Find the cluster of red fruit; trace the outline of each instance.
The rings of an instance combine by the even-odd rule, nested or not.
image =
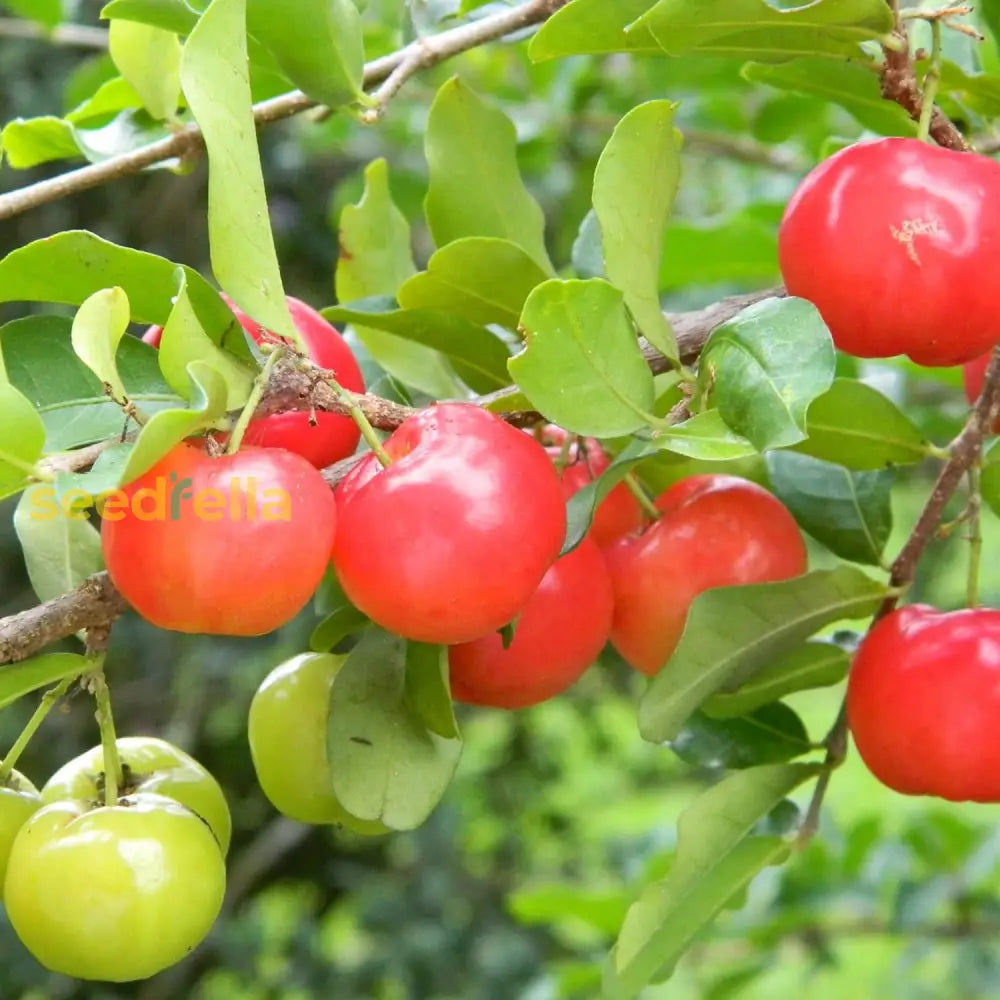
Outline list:
[[[1000,286],[995,277],[1000,251],[1000,164],[990,158],[947,150],[917,140],[887,139],[848,147],[828,159],[808,175],[788,205],[779,234],[780,263],[789,293],[811,300],[822,315],[838,348],[857,357],[876,358],[904,355],[926,366],[962,365],[966,394],[971,403],[979,396],[992,349],[1000,340]],[[1000,610],[977,608],[948,613],[915,604],[895,611],[880,620],[864,639],[852,664],[848,690],[848,720],[859,752],[874,775],[891,788],[907,794],[929,794],[952,800],[1000,801],[1000,736],[994,720],[1000,707]]]
[[[119,982],[147,978],[179,961],[206,937],[221,909],[226,885],[225,859],[231,838],[231,814],[220,786],[200,764],[174,746],[155,738],[127,738],[116,741],[123,774],[116,803],[105,804],[104,748],[98,746],[60,768],[40,790],[19,772],[11,772],[0,791],[0,884],[4,908],[15,933],[39,962],[51,970],[79,979]]]

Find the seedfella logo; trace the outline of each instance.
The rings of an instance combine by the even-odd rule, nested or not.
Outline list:
[[[191,516],[202,521],[291,521],[291,501],[287,491],[277,488],[259,489],[257,479],[253,477],[230,479],[228,490],[213,488],[194,490],[191,477],[178,478],[177,472],[171,472],[169,478],[161,476],[156,478],[153,486],[142,487],[130,495],[122,489],[107,490],[95,495],[78,487],[59,493],[54,487],[37,487],[30,495],[30,518],[40,520],[53,520],[61,517],[73,520],[85,520],[91,507],[105,520],[119,521],[130,515],[140,521],[177,521]]]

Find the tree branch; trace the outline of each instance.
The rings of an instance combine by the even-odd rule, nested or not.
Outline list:
[[[103,50],[108,47],[108,33],[106,29],[70,23],[60,25],[50,32],[45,30],[40,24],[32,21],[12,18],[0,17],[0,38],[39,39],[62,45]]]
[[[93,164],[23,187],[0,196],[0,219],[6,219],[39,206],[135,173],[152,166],[189,156],[204,146],[201,128],[191,123],[166,138],[101,162]],[[545,21],[569,0],[529,0],[519,6],[445,31],[435,36],[417,40],[404,48],[366,64],[363,79],[364,87],[369,88],[386,81],[402,65],[429,66],[463,52]],[[300,91],[294,91],[254,105],[254,121],[259,126],[282,120],[318,106],[316,102]]]

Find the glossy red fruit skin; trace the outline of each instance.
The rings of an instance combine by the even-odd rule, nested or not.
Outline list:
[[[935,796],[952,801],[1000,802],[1000,617],[1000,611],[984,608],[942,612],[925,605],[912,605],[894,611],[877,623],[861,644],[855,656],[849,678],[847,700],[848,723],[859,754],[878,781],[903,794]]]
[[[547,443],[547,450],[554,462],[565,461],[560,473],[564,494],[567,500],[599,476],[610,464],[610,458],[595,438],[585,438],[583,453],[576,443],[571,444],[567,452],[563,454],[563,444],[569,436],[566,430],[549,424],[542,432],[542,440]],[[624,484],[619,484],[612,489],[597,507],[588,535],[599,547],[606,547],[627,533],[638,528],[642,521],[642,509]]]
[[[803,181],[788,204],[779,231],[779,264],[789,294],[810,300],[818,308],[840,350],[859,357],[907,356],[922,366],[948,366],[970,361],[1000,340],[1000,284],[996,280],[996,262],[1000,257],[1000,163],[979,155],[948,150],[913,139],[889,138],[849,146],[818,165]]]
[[[449,652],[452,697],[467,704],[508,709],[527,707],[552,698],[570,687],[596,658],[609,638],[613,609],[613,593],[603,554],[594,542],[586,538],[574,550],[556,561],[543,577],[542,582],[519,614],[512,643],[505,651],[500,634],[492,633],[468,643],[452,646]]]
[[[393,464],[383,469],[374,455],[367,455],[337,487],[339,524],[332,561],[341,585],[353,603],[381,626],[410,639],[448,645],[475,639],[506,625],[531,596],[558,555],[566,529],[565,505],[558,477],[542,446],[483,408],[462,402],[432,405],[404,422],[384,443]]]
[[[807,554],[803,538],[791,514],[777,498],[755,483],[733,476],[709,474],[689,477],[671,486],[655,502],[664,515],[640,532],[626,536],[604,551],[615,595],[615,608],[610,640],[626,661],[647,675],[656,675],[673,653],[684,627],[690,605],[699,593],[717,587],[778,581],[801,575],[807,569]]]
[[[244,437],[245,444],[287,449],[301,455],[317,468],[323,468],[355,453],[360,437],[360,430],[350,417],[318,411],[313,416],[315,423],[311,423],[309,411],[291,411],[257,418],[251,421]],[[312,360],[318,365],[333,372],[342,387],[354,392],[364,392],[365,386],[360,367],[340,333],[314,309],[302,301],[289,296],[287,302],[293,320],[304,341]],[[230,307],[248,334],[259,344],[269,337],[268,332],[230,302]]]
[[[120,520],[103,519],[101,532],[103,556],[112,581],[137,612],[156,626],[182,632],[245,636],[266,634],[286,623],[305,606],[322,579],[336,530],[336,507],[332,491],[315,468],[299,456],[280,449],[243,448],[236,454],[211,459],[202,448],[183,442],[122,491],[130,500],[141,487],[155,488],[158,476],[166,480],[168,514],[170,485],[189,477],[193,494],[214,488],[230,499],[233,480],[243,489],[252,477],[258,501],[257,517],[250,517],[246,492],[236,494],[241,518],[232,518],[232,501],[223,508],[221,520],[200,519],[191,501],[179,504],[178,519],[140,520],[128,509]],[[271,490],[285,490],[289,500],[289,520],[265,519],[262,506]]]

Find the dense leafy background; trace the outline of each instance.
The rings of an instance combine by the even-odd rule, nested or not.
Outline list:
[[[663,874],[672,855],[677,817],[698,787],[717,778],[711,719],[692,722],[683,757],[638,739],[634,711],[644,683],[609,653],[567,697],[522,713],[462,712],[466,749],[456,781],[426,827],[371,842],[278,819],[255,786],[245,739],[248,699],[271,665],[303,648],[314,618],[307,614],[278,634],[258,641],[201,640],[153,630],[130,617],[118,625],[108,667],[124,733],[158,733],[196,753],[226,787],[236,823],[228,910],[206,945],[188,961],[148,983],[116,988],[76,984],[44,974],[0,923],[0,996],[40,1000],[107,997],[290,1000],[321,996],[384,1000],[590,997],[629,904],[645,881]],[[825,149],[873,129],[910,128],[895,108],[875,103],[845,66],[836,104],[808,94],[809,66],[757,64],[743,73],[739,63],[695,52],[672,59],[610,55],[530,64],[522,47],[496,45],[413,79],[378,128],[364,128],[343,114],[319,124],[296,120],[262,132],[262,151],[279,258],[287,290],[319,306],[333,304],[337,223],[343,206],[360,200],[366,164],[380,156],[390,163],[392,194],[411,225],[416,260],[423,267],[433,246],[420,220],[427,175],[422,148],[431,100],[450,75],[499,104],[517,126],[522,174],[546,214],[548,255],[586,274],[588,242],[576,237],[588,210],[597,159],[622,115],[646,99],[678,101],[673,123],[685,134],[683,170],[659,281],[669,306],[682,309],[776,282],[775,225],[798,178]],[[833,782],[820,834],[801,856],[755,880],[744,907],[726,914],[683,960],[671,984],[646,990],[647,998],[970,998],[995,996],[999,988],[1000,848],[994,809],[903,799],[880,788],[852,756]],[[62,229],[81,228],[208,272],[205,166],[182,175],[155,171],[21,215],[0,228],[0,253]],[[0,43],[0,117],[4,120],[70,110],[111,72],[107,58],[38,41]],[[860,366],[840,359],[840,375],[863,375],[910,414],[924,433],[941,443],[955,430],[965,408],[955,373],[930,373],[891,364]],[[90,705],[80,696],[30,749],[23,768],[39,780],[96,740]],[[913,595],[949,607],[962,603],[962,547],[957,537],[932,548]],[[11,501],[0,510],[0,613],[26,607],[33,599],[11,527]],[[929,469],[908,469],[893,496],[895,523],[886,551],[899,547],[927,491]],[[400,3],[371,0],[363,23],[376,48],[393,48],[413,30]],[[825,731],[840,699],[837,687],[790,698],[814,740]],[[753,458],[732,466],[753,478],[793,481],[808,524],[808,481],[801,466],[779,468]],[[660,487],[699,467],[666,453],[643,470],[647,482]],[[424,31],[459,7],[457,0],[413,0],[410,13]],[[20,705],[0,715],[0,746],[10,743],[30,708]],[[1000,565],[986,559],[983,598],[1000,600]],[[0,172],[0,187],[9,188],[59,168]],[[968,44],[951,41],[956,68],[974,69]],[[76,20],[96,23],[99,3],[72,4]],[[991,514],[986,519],[987,552],[996,552],[1000,534]],[[951,110],[976,115],[975,93],[966,106],[946,94]],[[814,568],[833,561],[816,545]],[[783,721],[770,718],[761,727],[781,731]],[[24,312],[0,305],[4,320]],[[879,554],[855,550],[861,562]]]

